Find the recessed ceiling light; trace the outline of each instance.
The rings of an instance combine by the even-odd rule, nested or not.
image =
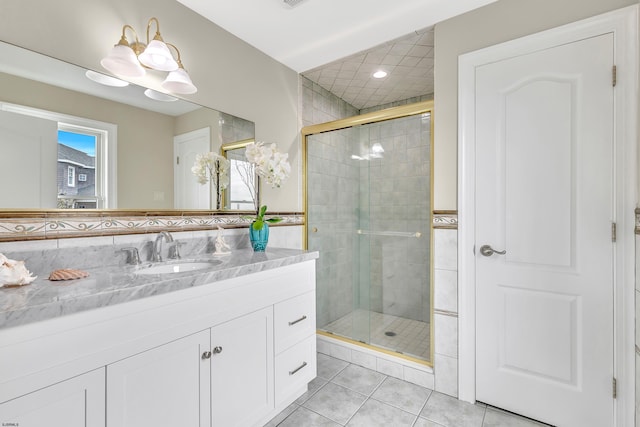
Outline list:
[[[100,73],[91,70],[87,70],[85,74],[87,78],[88,78],[98,83],[109,86],[118,87],[124,87],[130,84],[125,81]]]
[[[382,70],[379,70],[374,73],[373,72],[373,77],[378,79],[383,78],[387,76],[387,72],[386,72]]]

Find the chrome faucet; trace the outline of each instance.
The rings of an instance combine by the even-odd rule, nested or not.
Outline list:
[[[173,238],[169,232],[165,231],[161,231],[156,238],[153,245],[152,254],[152,262],[162,262],[161,247],[162,249],[162,238],[168,243],[173,242]]]
[[[141,263],[138,250],[136,247],[125,247],[127,248],[123,248],[119,251],[125,252],[128,254],[127,263],[131,265],[140,265]]]

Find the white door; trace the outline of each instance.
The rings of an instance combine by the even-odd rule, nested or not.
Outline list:
[[[211,209],[211,191],[209,183],[204,184],[200,184],[191,170],[195,160],[196,155],[206,153],[211,151],[210,133],[209,127],[175,136],[174,141],[174,204],[176,209]]]
[[[612,241],[613,195],[613,93],[612,76],[614,40],[612,33],[598,36],[476,67],[476,222],[475,226],[476,294],[476,400],[559,426],[607,426],[613,424],[613,245]],[[507,253],[503,255],[480,250],[483,244]]]
[[[105,378],[104,367],[52,385],[4,403],[0,404],[0,426],[36,426],[59,427],[105,427]]]
[[[206,330],[135,355],[107,366],[107,427],[172,427],[176,426],[193,427],[201,427],[210,426],[209,388],[210,360],[204,354],[209,351],[209,331]]]

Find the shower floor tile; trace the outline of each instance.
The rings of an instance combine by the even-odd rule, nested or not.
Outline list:
[[[428,360],[430,355],[430,327],[429,323],[376,312],[367,310],[358,309],[326,325],[322,330],[347,338],[363,342],[379,347],[422,359]]]

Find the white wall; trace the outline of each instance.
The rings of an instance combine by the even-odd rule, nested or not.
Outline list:
[[[173,0],[1,0],[0,5],[0,40],[4,41],[64,60],[91,69],[101,71],[100,61],[118,41],[124,24],[131,24],[143,40],[148,18],[155,17],[159,18],[163,39],[174,44],[180,49],[182,61],[199,90],[196,94],[185,96],[187,100],[256,122],[256,139],[278,143],[280,151],[288,151],[294,172],[299,169],[298,86],[297,73],[262,53]],[[271,209],[283,211],[302,210],[302,203],[299,196],[300,173],[293,175],[278,191],[265,187],[264,196]]]
[[[637,0],[500,0],[494,3],[440,23],[435,26],[435,116],[434,169],[434,210],[455,210],[457,206],[457,95],[458,55],[527,35],[637,3]]]

